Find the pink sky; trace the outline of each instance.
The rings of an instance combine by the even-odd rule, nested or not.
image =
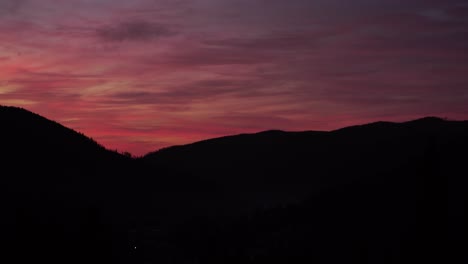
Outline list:
[[[329,130],[349,125],[380,120],[401,121],[431,115],[468,120],[468,1],[330,0],[135,0],[0,0],[0,104],[23,107],[86,134],[109,148],[141,155],[159,148],[219,136],[272,129],[293,130]]]

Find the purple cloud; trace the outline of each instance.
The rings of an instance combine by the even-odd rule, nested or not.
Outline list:
[[[298,130],[313,129],[332,129],[346,125],[383,119],[396,121],[428,115],[438,115],[453,118],[468,118],[468,80],[465,75],[468,70],[468,6],[465,0],[415,0],[410,2],[399,0],[320,0],[314,1],[252,0],[136,0],[58,1],[46,0],[0,1],[0,103],[23,106],[86,133],[110,147],[142,154],[163,146],[184,143],[213,136],[270,129]]]
[[[147,41],[169,36],[176,34],[167,27],[161,24],[148,22],[146,21],[134,20],[136,21],[128,21],[119,23],[115,25],[109,26],[105,26],[97,30],[98,37],[104,40],[109,41]]]

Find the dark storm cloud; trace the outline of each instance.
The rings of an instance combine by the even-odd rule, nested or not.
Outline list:
[[[116,25],[112,26],[107,26],[97,29],[97,33],[100,38],[107,41],[145,41],[152,40],[173,35],[175,33],[166,26],[161,24],[155,23],[150,22],[142,20],[136,20],[134,21],[130,21],[122,22]]]

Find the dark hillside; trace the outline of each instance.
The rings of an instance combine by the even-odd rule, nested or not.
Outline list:
[[[131,206],[124,204],[128,199],[124,197],[132,187],[126,179],[131,170],[132,160],[115,152],[109,151],[91,139],[66,127],[23,109],[0,106],[0,127],[1,197],[2,217],[1,221],[4,256],[17,260],[16,263],[24,263],[36,259],[46,259],[52,263],[88,263],[102,263],[105,259],[110,260],[114,254],[110,242],[114,240],[116,247],[124,247],[124,236],[118,237],[122,224],[127,220],[114,217],[120,210],[122,215]],[[95,257],[96,262],[89,261]]]
[[[380,122],[350,127],[328,132],[313,131],[301,132],[268,131],[207,140],[183,146],[167,148],[136,159],[107,150],[91,139],[57,123],[22,109],[10,107],[0,107],[0,133],[1,197],[2,258],[15,260],[7,263],[24,263],[41,260],[51,263],[300,263],[417,263],[433,261],[441,263],[466,263],[468,185],[466,163],[468,159],[468,121],[451,121],[430,117],[403,123]]]
[[[199,177],[206,181],[212,181],[225,190],[223,198],[213,196],[213,200],[233,205],[236,199],[244,210],[226,206],[223,210],[243,212],[244,218],[230,221],[200,220],[199,224],[193,224],[173,241],[181,252],[188,252],[202,263],[243,263],[247,262],[262,263],[297,261],[299,257],[315,263],[411,263],[434,260],[443,262],[451,258],[455,262],[464,258],[462,246],[466,241],[466,212],[468,180],[468,172],[464,164],[468,158],[468,122],[447,121],[436,118],[425,118],[405,123],[381,122],[346,128],[330,132],[310,132],[292,133],[272,131],[249,135],[231,136],[163,150],[144,157],[154,166],[183,176]]]

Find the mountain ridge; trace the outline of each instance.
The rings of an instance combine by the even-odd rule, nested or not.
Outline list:
[[[19,263],[40,259],[51,259],[50,263],[271,263],[276,260],[291,261],[300,255],[313,263],[382,263],[385,258],[392,263],[414,263],[420,260],[463,259],[462,245],[466,238],[465,206],[468,202],[465,162],[468,158],[468,121],[451,121],[430,117],[401,123],[377,122],[329,131],[286,132],[274,130],[216,138],[168,148],[135,159],[106,149],[81,134],[26,110],[0,107],[0,142],[3,148],[0,157],[2,168],[0,203],[4,217],[0,219],[0,226],[6,229],[0,241],[8,256],[19,258]],[[29,256],[21,253],[25,251],[32,252]]]
[[[202,140],[186,144],[177,145],[165,147],[148,153],[141,157],[144,158],[151,156],[160,152],[165,152],[171,149],[178,149],[195,145],[210,143],[217,141],[229,140],[230,139],[250,137],[265,135],[273,136],[289,134],[289,135],[300,134],[314,134],[337,133],[342,131],[355,129],[364,128],[394,125],[401,126],[414,124],[433,125],[441,124],[445,122],[449,123],[452,122],[468,122],[468,120],[449,120],[439,117],[429,116],[427,117],[423,117],[407,121],[399,122],[382,121],[378,121],[357,125],[349,126],[327,131],[325,130],[309,130],[297,131],[275,130],[265,130],[253,133],[244,133],[229,135]]]
[[[413,124],[434,125],[441,124],[445,122],[468,122],[468,120],[452,120],[435,116],[427,116],[423,117],[401,122],[382,121],[378,121],[344,127],[332,130],[312,130],[290,131],[274,129],[270,130],[264,130],[252,133],[245,133],[235,134],[218,137],[210,138],[189,143],[169,146],[146,153],[138,158],[143,158],[154,154],[161,151],[166,151],[169,149],[184,147],[189,146],[216,141],[242,137],[248,137],[264,135],[275,135],[317,133],[335,133],[340,131],[360,128],[396,125],[409,125]],[[48,122],[60,128],[84,137],[90,142],[102,149],[120,154],[125,153],[125,149],[119,152],[107,148],[92,138],[82,133],[68,127],[64,126],[58,122],[39,115],[24,108],[12,106],[8,106],[0,105],[0,114],[4,114],[0,118],[6,114],[5,112],[16,112],[15,114],[21,113],[23,115],[31,115],[36,119]],[[1,119],[0,119],[0,121],[6,121]]]

